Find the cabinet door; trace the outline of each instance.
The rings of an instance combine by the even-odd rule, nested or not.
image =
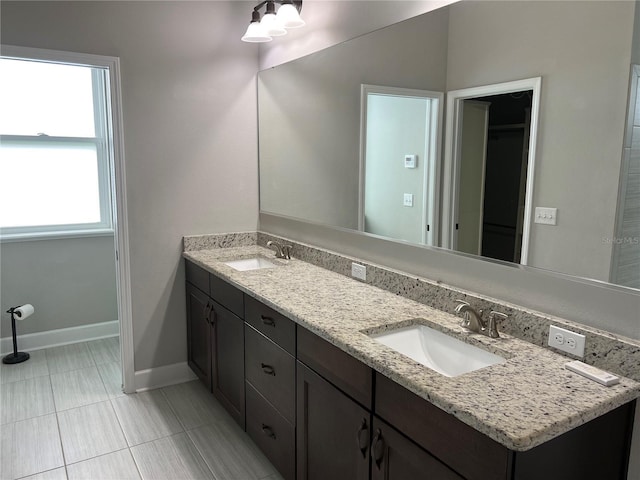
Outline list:
[[[369,455],[371,414],[358,404],[310,369],[298,361],[297,371],[297,480],[367,480],[369,472]]]
[[[465,480],[446,466],[377,417],[373,418],[373,438],[371,446],[372,463],[371,461],[372,480],[403,480],[410,479],[433,480]]]
[[[187,306],[187,324],[188,346],[188,363],[190,367],[199,378],[211,389],[211,338],[210,315],[212,305],[208,296],[189,283],[186,284]]]
[[[244,321],[217,303],[212,301],[213,308],[212,321],[212,391],[216,397],[238,423],[244,428],[245,424],[244,356]]]

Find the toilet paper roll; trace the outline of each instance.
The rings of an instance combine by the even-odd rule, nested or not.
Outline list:
[[[26,304],[19,307],[14,310],[16,317],[16,319],[21,320],[23,320],[30,316],[34,313],[34,309],[33,305],[29,304]]]

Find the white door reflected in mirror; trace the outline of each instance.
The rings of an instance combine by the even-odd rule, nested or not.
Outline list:
[[[369,85],[362,85],[361,112],[360,212],[359,227],[361,231],[421,244],[436,245],[437,204],[439,193],[439,185],[436,174],[438,158],[438,146],[440,142],[439,128],[443,93]],[[419,153],[406,155],[407,151]],[[402,205],[397,201],[403,198]]]

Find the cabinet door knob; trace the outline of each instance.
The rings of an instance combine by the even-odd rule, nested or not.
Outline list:
[[[383,439],[381,430],[377,429],[373,439],[372,446],[372,450],[374,461],[378,470],[380,470],[384,455],[385,443],[384,439]]]
[[[263,315],[260,316],[260,317],[264,325],[275,327],[275,322],[273,318]]]
[[[366,419],[363,418],[360,426],[357,433],[357,437],[358,447],[362,454],[363,458],[366,458],[366,454],[368,446],[369,437],[369,433]]]
[[[275,370],[273,366],[262,363],[261,362],[261,367],[263,371],[265,374],[275,376]]]
[[[264,434],[268,436],[270,438],[275,439],[276,437],[275,433],[271,427],[263,423],[261,427]]]

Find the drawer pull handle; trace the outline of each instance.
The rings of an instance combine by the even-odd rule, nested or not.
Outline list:
[[[263,371],[265,374],[275,376],[275,370],[272,366],[262,363],[261,362],[261,367]]]
[[[267,316],[261,315],[261,319],[263,324],[269,326],[275,327],[276,326],[275,322],[273,318]]]
[[[204,307],[203,312],[203,317],[206,322],[210,324],[211,322],[210,315],[211,311],[213,308],[213,306],[208,302],[206,306]]]
[[[366,419],[363,418],[362,422],[358,430],[357,435],[358,448],[359,448],[362,454],[363,458],[366,458],[366,454],[368,446],[369,436],[368,428]]]
[[[271,427],[263,423],[261,428],[262,428],[263,433],[269,437],[270,438],[275,439],[276,437],[275,433]]]
[[[378,470],[380,470],[384,455],[385,446],[385,442],[382,437],[382,433],[380,429],[378,429],[375,434],[373,439],[372,446],[372,451],[375,463]]]

